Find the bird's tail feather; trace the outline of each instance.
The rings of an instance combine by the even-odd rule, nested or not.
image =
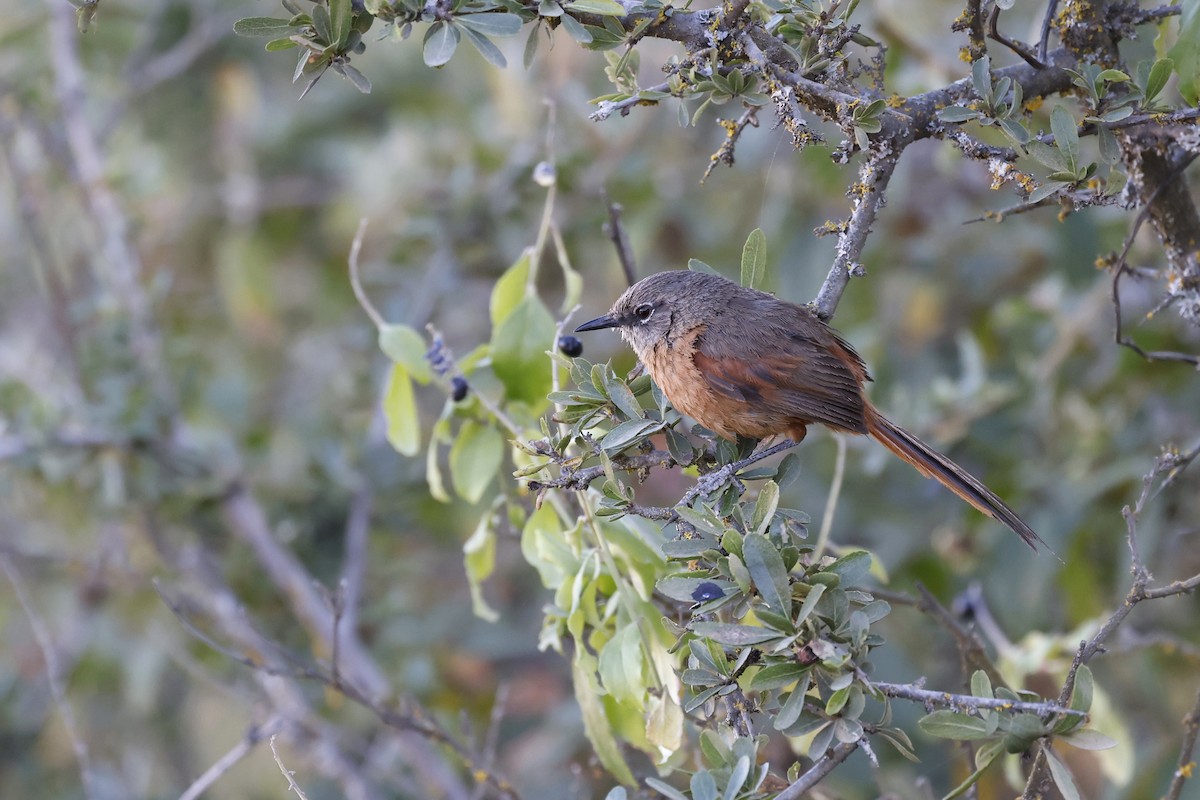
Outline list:
[[[867,407],[866,420],[869,433],[900,458],[910,464],[925,476],[933,478],[979,511],[1006,525],[1021,537],[1026,544],[1037,552],[1037,543],[1046,544],[1011,508],[977,479],[946,456],[938,452],[914,435],[888,420],[872,407]]]

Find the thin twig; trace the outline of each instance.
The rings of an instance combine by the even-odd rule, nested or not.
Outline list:
[[[359,255],[368,221],[364,216],[360,221],[352,243],[348,259],[350,283],[354,294],[363,310],[378,329],[382,330],[387,324],[382,315],[370,300],[363,287],[361,282],[359,262]]]
[[[1134,223],[1115,264],[1111,293],[1114,308],[1115,324],[1114,340],[1117,344],[1131,349],[1147,360],[1168,360],[1200,365],[1200,356],[1191,354],[1172,351],[1146,351],[1131,338],[1124,334],[1123,329],[1119,283],[1121,278],[1128,270],[1127,258],[1139,231],[1150,215],[1153,205],[1159,197],[1186,169],[1200,154],[1188,153],[1164,178],[1150,195]]]
[[[597,104],[597,109],[589,115],[589,120],[597,122],[606,120],[614,113],[618,113],[622,116],[627,116],[632,108],[639,105],[653,106],[659,103],[659,99],[648,99],[643,97],[641,93],[646,92],[661,93],[670,91],[671,87],[667,81],[640,91],[625,99],[618,101],[602,101]]]
[[[914,684],[897,684],[878,682],[872,682],[871,686],[890,697],[908,700],[928,705],[960,710],[994,710],[1019,712],[1036,714],[1040,717],[1061,716],[1072,716],[1087,717],[1086,712],[1075,710],[1061,703],[1049,700],[1041,702],[1012,701],[1001,698],[985,698],[924,689]]]
[[[605,227],[606,232],[613,243],[628,287],[637,282],[636,259],[630,244],[622,219],[622,206],[618,203],[609,201],[606,192],[604,198],[608,210],[609,220]]]
[[[1035,69],[1044,69],[1046,65],[1034,57],[1032,50],[1026,44],[1007,38],[998,31],[998,21],[1001,10],[1000,5],[994,5],[988,20],[988,35],[994,40],[1004,45]]]
[[[300,800],[307,800],[307,797],[301,788],[295,782],[294,777],[294,772],[287,769],[278,752],[276,746],[276,739],[279,734],[273,734],[269,740],[269,746],[275,761],[288,782],[289,792],[294,791]]]
[[[821,781],[858,748],[858,742],[839,742],[818,759],[814,763],[806,772],[799,776],[797,780],[776,796],[775,800],[799,800],[805,793],[818,785]]]
[[[179,800],[197,800],[225,774],[250,753],[263,738],[273,737],[281,727],[282,719],[277,716],[260,725],[251,725],[241,740],[215,762],[180,795]]]
[[[1192,776],[1196,766],[1192,756],[1200,730],[1200,691],[1198,691],[1194,705],[1190,712],[1183,721],[1184,732],[1181,744],[1177,766],[1167,793],[1163,796],[1163,800],[1179,800],[1182,796],[1184,785],[1188,778]]]
[[[1058,0],[1049,0],[1043,20],[1041,30],[1037,52],[1037,57],[1040,62],[1046,62],[1050,32],[1057,9]]]
[[[81,734],[62,679],[62,669],[58,656],[57,648],[46,624],[34,607],[23,580],[15,566],[6,554],[0,551],[0,571],[3,571],[31,628],[41,653],[50,690],[79,767],[84,794],[88,799],[97,797],[97,787],[93,777],[88,746]]]

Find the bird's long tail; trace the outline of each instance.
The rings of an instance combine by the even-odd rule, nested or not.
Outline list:
[[[977,479],[951,460],[909,432],[889,421],[869,405],[866,410],[866,422],[869,433],[900,458],[910,464],[925,476],[933,478],[979,511],[1006,525],[1019,535],[1027,545],[1037,552],[1037,543],[1046,544],[1009,506]]]

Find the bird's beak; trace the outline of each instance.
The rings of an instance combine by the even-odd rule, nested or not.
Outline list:
[[[609,314],[588,321],[578,326],[574,332],[582,332],[610,328],[619,327],[620,323],[613,315]]]

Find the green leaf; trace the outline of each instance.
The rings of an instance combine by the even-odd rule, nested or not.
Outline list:
[[[801,679],[811,668],[794,663],[783,663],[770,665],[759,670],[751,679],[747,688],[753,691],[768,691],[783,688]]]
[[[1165,55],[1174,60],[1175,70],[1179,77],[1177,88],[1189,105],[1196,105],[1200,97],[1200,4],[1193,2],[1182,3],[1177,42]]]
[[[973,86],[978,97],[986,102],[990,103],[991,99],[991,92],[990,57],[985,55],[972,63],[972,80]]]
[[[290,20],[265,17],[251,17],[238,20],[233,27],[235,34],[250,37],[280,37],[287,36],[298,31],[298,27],[292,24]]]
[[[736,800],[751,771],[751,761],[748,755],[742,754],[731,772],[722,800]]]
[[[729,623],[707,622],[696,622],[690,628],[699,636],[705,637],[720,644],[735,646],[741,646],[758,644],[780,637],[779,632],[762,627]]]
[[[605,796],[604,800],[627,800],[628,797],[626,788],[622,786],[616,786]]]
[[[423,43],[423,57],[426,65],[432,67],[439,67],[447,63],[452,57],[460,40],[460,34],[458,29],[453,23],[438,21],[432,24],[426,33]]]
[[[1060,190],[1070,185],[1069,183],[1058,181],[1046,181],[1037,187],[1029,196],[1027,202],[1031,204],[1036,203],[1054,194]]]
[[[797,685],[791,692],[781,707],[773,722],[773,726],[776,730],[783,731],[793,726],[802,716],[807,693],[811,683],[811,673],[806,671]]]
[[[329,0],[330,30],[331,37],[330,44],[336,49],[342,49],[350,34],[353,15],[351,0]]]
[[[973,696],[988,699],[994,698],[990,679],[984,670],[976,670],[973,674],[971,680],[971,690]]]
[[[925,732],[936,737],[960,741],[985,738],[989,735],[984,720],[958,712],[946,710],[937,710],[920,719],[917,725]]]
[[[624,6],[614,0],[573,0],[575,1],[565,5],[566,9],[582,13],[589,13],[601,15],[618,17],[627,14]]]
[[[1058,171],[1068,171],[1070,166],[1063,152],[1058,148],[1036,140],[1030,140],[1026,146],[1027,153],[1045,166]]]
[[[940,120],[944,122],[953,124],[981,118],[984,115],[980,111],[961,106],[949,106],[940,110],[937,115]]]
[[[494,571],[496,542],[494,524],[496,508],[494,505],[479,521],[473,534],[463,545],[465,571],[468,579],[473,611],[479,618],[491,622],[499,620],[499,615],[487,602],[483,595],[482,586]],[[499,500],[503,502],[502,496]]]
[[[327,8],[323,5],[318,4],[312,9],[311,16],[313,26],[320,41],[328,44],[332,42],[331,20]]]
[[[600,442],[605,451],[614,455],[633,444],[648,434],[661,428],[661,423],[653,420],[635,419],[620,424],[611,429]]]
[[[267,42],[264,49],[269,52],[275,52],[293,49],[299,46],[292,38],[279,38]]]
[[[768,538],[760,533],[751,533],[746,535],[743,541],[743,557],[747,568],[760,595],[769,608],[781,614],[790,615],[791,607],[791,591],[787,571],[778,549]]]
[[[493,427],[469,420],[464,422],[450,451],[449,462],[450,471],[455,490],[463,499],[472,504],[478,502],[496,474],[503,460],[504,440],[500,433]]]
[[[1169,58],[1162,58],[1156,60],[1150,69],[1144,89],[1144,99],[1146,103],[1152,102],[1161,92],[1165,87],[1174,66],[1174,61]]]
[[[504,37],[515,36],[520,30],[522,26],[522,19],[515,14],[505,12],[493,13],[487,13],[464,14],[456,17],[456,22],[466,28],[473,29],[479,33],[493,37]]]
[[[1117,746],[1118,742],[1114,739],[1093,729],[1081,729],[1058,737],[1055,741],[1061,741],[1079,749],[1091,751],[1107,750]]]
[[[873,559],[868,551],[858,550],[848,554],[832,563],[822,571],[836,574],[840,576],[842,587],[847,588],[856,584],[869,573]]]
[[[653,777],[649,777],[645,779],[645,784],[649,787],[670,800],[689,800],[688,796],[663,781]]]
[[[767,241],[764,233],[760,228],[756,228],[749,234],[743,249],[741,261],[741,282],[743,286],[764,291],[768,290],[767,269]]]
[[[626,416],[634,420],[645,419],[646,413],[628,386],[621,380],[605,371],[604,376],[604,387],[610,399]]]
[[[692,271],[702,272],[712,274],[720,274],[713,267],[703,262],[693,258],[688,260],[688,269]]]
[[[369,94],[372,88],[369,79],[364,75],[359,70],[347,63],[343,63],[334,66],[335,70],[337,71],[349,80],[357,90],[364,94]]]
[[[570,37],[579,44],[586,45],[592,43],[594,37],[589,29],[570,15],[563,14],[560,19],[560,23]]]
[[[1060,104],[1055,106],[1051,114],[1051,128],[1055,138],[1056,145],[1066,158],[1069,171],[1075,171],[1078,162],[1080,147],[1077,127],[1075,119],[1065,106]]]
[[[1081,796],[1068,767],[1054,752],[1051,747],[1046,746],[1042,749],[1046,757],[1048,767],[1054,782],[1063,796],[1064,800],[1081,800]]]
[[[532,253],[532,249],[526,249],[517,260],[502,275],[494,287],[490,298],[489,311],[493,327],[503,321],[529,293],[529,275]]]
[[[387,439],[393,448],[403,455],[414,456],[420,449],[420,421],[411,379],[407,370],[403,365],[397,362],[393,364],[386,383],[383,400],[383,410],[387,426]]]
[[[763,485],[756,502],[750,525],[750,532],[760,534],[764,534],[769,526],[778,507],[780,490],[779,486],[774,480],[769,480]]]
[[[626,786],[635,786],[636,782],[623,756],[612,725],[607,717],[602,700],[603,692],[596,675],[596,660],[585,647],[576,647],[572,673],[576,699],[581,711],[585,732],[599,760],[611,775]]]
[[[1110,68],[1102,70],[1096,77],[1096,81],[1105,81],[1111,83],[1115,83],[1126,82],[1130,80],[1129,75],[1119,70]]]
[[[845,687],[832,693],[827,701],[825,711],[828,716],[836,716],[845,706],[850,694],[850,687]]]
[[[636,622],[621,627],[616,633],[601,649],[599,655],[599,671],[602,684],[616,701],[633,703],[640,707],[647,688],[644,682],[645,671],[643,667],[640,638]]]
[[[469,41],[488,62],[501,69],[506,68],[507,64],[506,58],[496,45],[486,36],[471,27],[464,25],[459,25],[465,32]]]
[[[552,346],[556,328],[553,317],[536,296],[527,296],[494,328],[491,346],[494,373],[504,383],[508,399],[526,402],[530,407],[539,409],[544,406],[552,383],[550,367],[545,351]]]
[[[429,362],[425,357],[426,343],[422,336],[411,326],[400,324],[385,324],[378,329],[378,346],[389,359],[404,366],[413,379],[424,385],[432,379],[432,373]]]
[[[712,774],[706,770],[702,770],[693,774],[689,786],[693,800],[718,800],[716,781]]]
[[[812,613],[824,592],[827,586],[821,584],[815,584],[810,587],[811,588],[793,622],[797,627]]]
[[[1085,664],[1080,666],[1077,671],[1069,708],[1086,713],[1091,710],[1094,692],[1094,678],[1089,666]]]
[[[984,773],[1002,752],[1003,748],[999,742],[992,742],[981,747],[976,756],[977,769],[973,772],[958,786],[944,797],[943,800],[953,800],[963,795],[973,786],[977,783]]]
[[[426,478],[430,494],[435,500],[444,503],[448,503],[452,500],[445,488],[438,459],[439,449],[439,443],[449,441],[449,419],[444,414],[434,426],[431,435],[426,454]]]

